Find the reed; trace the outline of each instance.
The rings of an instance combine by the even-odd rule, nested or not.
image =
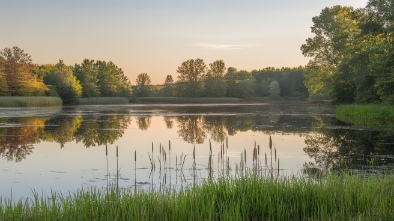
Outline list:
[[[209,98],[205,97],[197,98],[191,98],[171,97],[142,97],[140,98],[134,98],[130,99],[130,102],[133,103],[150,104],[150,103],[181,104],[187,104],[194,103],[192,104],[217,103],[238,103],[243,101],[244,100],[238,98],[224,97],[219,97]]]
[[[349,123],[360,125],[374,126],[385,125],[394,125],[394,106],[390,105],[381,105],[371,104],[369,105],[343,105],[337,106],[335,111],[336,113],[336,117],[340,120]]]
[[[206,182],[201,185],[189,186],[182,189],[161,192],[153,191],[122,189],[118,192],[115,188],[111,188],[109,192],[103,191],[99,188],[81,189],[67,196],[54,192],[48,196],[35,194],[34,199],[16,202],[6,199],[0,199],[0,214],[1,220],[139,220],[394,220],[394,201],[393,197],[394,189],[394,174],[386,176],[368,176],[344,174],[330,174],[324,179],[317,180],[306,178],[297,178],[293,177],[274,180],[251,176],[245,176],[239,179],[231,178]]]
[[[90,97],[88,98],[79,98],[78,100],[78,104],[83,105],[95,105],[112,104],[128,104],[129,102],[129,98],[125,97]]]
[[[32,107],[53,106],[61,106],[62,104],[62,100],[58,97],[37,96],[17,96],[1,97],[0,95],[0,107]]]

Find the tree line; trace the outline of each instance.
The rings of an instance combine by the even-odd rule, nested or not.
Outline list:
[[[276,98],[281,96],[288,97],[308,97],[308,92],[303,83],[304,79],[305,71],[303,67],[291,68],[274,68],[270,67],[260,70],[254,70],[251,72],[244,70],[239,71],[233,67],[226,68],[224,60],[217,60],[211,63],[207,66],[203,60],[198,58],[196,59],[190,59],[181,63],[176,71],[178,74],[176,82],[172,75],[167,75],[162,85],[154,86],[150,84],[151,82],[150,76],[146,73],[142,73],[138,75],[135,82],[137,84],[133,88],[133,96],[138,97],[232,97],[245,98],[259,96],[271,97]]]
[[[344,6],[336,6],[324,8],[318,16],[313,17],[313,25],[310,29],[315,36],[306,39],[306,43],[301,46],[303,55],[311,58],[307,66],[305,84],[311,97],[329,98],[336,103],[370,103],[381,102],[394,104],[394,0],[369,0],[365,7],[356,9]]]
[[[132,91],[130,82],[121,69],[112,62],[90,60],[86,59],[80,64],[76,64],[72,66],[65,65],[61,59],[57,64],[36,65],[32,63],[31,56],[26,53],[20,48],[16,46],[12,48],[6,48],[0,51],[0,96],[59,96],[65,104],[76,103],[77,99],[81,97],[113,97],[118,96],[123,97],[127,97],[131,96]]]

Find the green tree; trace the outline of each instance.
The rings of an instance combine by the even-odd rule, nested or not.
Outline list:
[[[82,96],[85,97],[97,97],[101,95],[100,90],[98,83],[98,81],[99,83],[97,66],[93,60],[84,59],[82,63],[79,65],[80,64],[75,64],[73,70],[74,74],[81,83],[83,90]]]
[[[278,82],[276,81],[272,81],[269,86],[269,93],[271,98],[279,98],[280,96],[281,90]]]
[[[98,86],[101,93],[101,96],[106,97],[113,97],[118,96],[127,97],[131,96],[132,91],[130,83],[128,79],[124,74],[123,69],[119,68],[112,62],[96,61],[95,65],[96,65],[98,73]]]
[[[134,94],[139,97],[149,97],[151,92],[151,85],[150,87],[151,81],[150,76],[146,73],[142,73],[137,76],[136,81],[135,81],[137,85],[136,90]]]
[[[77,79],[73,74],[72,68],[64,64],[61,59],[57,64],[53,66],[49,65],[46,69],[48,71],[45,75],[44,79],[45,83],[49,85],[53,85],[56,89],[57,93],[63,101],[64,104],[69,104],[76,103],[78,98],[82,96],[82,87],[80,83]]]
[[[244,70],[238,71],[237,72],[235,68],[229,68],[225,76],[225,80],[228,86],[227,91],[227,96],[232,97],[246,98],[249,97],[254,96],[255,92],[254,90],[256,82],[255,78],[253,76],[250,72]]]
[[[209,68],[206,76],[204,81],[205,85],[205,92],[206,96],[211,97],[222,97],[226,95],[226,88],[227,88],[225,79],[224,78],[224,73],[226,70],[225,64],[223,60],[217,60],[210,64],[209,63]]]
[[[15,45],[12,49],[8,48],[3,49],[0,53],[0,66],[2,71],[5,75],[7,83],[7,94],[13,96],[44,95],[46,90],[48,89],[42,80],[33,75],[32,70],[33,66],[31,56],[24,52],[25,51],[16,46]]]
[[[165,96],[170,97],[174,96],[174,81],[172,75],[167,75],[164,83],[163,94]]]
[[[200,95],[202,91],[202,80],[205,73],[206,66],[203,60],[198,58],[196,59],[192,59],[182,62],[181,66],[178,67],[177,71],[180,75],[179,74],[178,78],[180,85],[181,86],[177,88],[180,90],[180,94],[184,96],[196,97]]]

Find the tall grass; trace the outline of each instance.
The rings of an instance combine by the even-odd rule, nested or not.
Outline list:
[[[78,104],[84,105],[88,105],[105,104],[128,104],[129,102],[129,98],[123,97],[91,97],[89,98],[82,98],[78,99]]]
[[[360,125],[370,125],[374,126],[383,125],[388,125],[386,124],[394,125],[394,106],[390,105],[381,105],[371,104],[369,105],[341,105],[336,107],[336,117],[340,120],[345,122],[352,123]]]
[[[162,192],[123,189],[118,192],[116,188],[112,188],[108,191],[95,188],[80,190],[68,196],[56,193],[52,193],[49,197],[36,195],[32,201],[27,200],[14,203],[10,200],[4,199],[0,201],[0,220],[394,220],[394,175],[384,176],[367,176],[342,174],[338,175],[330,174],[325,179],[317,180],[306,178],[287,178],[273,179],[251,176],[238,179],[231,178],[221,179],[182,189]]]
[[[243,101],[243,100],[239,98],[224,97],[206,98],[208,97],[195,98],[191,98],[171,97],[143,97],[139,98],[133,98],[129,101],[132,103],[144,103],[142,104],[149,103],[165,103],[180,104],[187,103],[185,104],[196,103],[200,104],[205,103],[237,103]]]
[[[50,106],[55,106],[62,105],[62,101],[59,97],[39,96],[9,96],[5,97],[0,97],[0,107],[31,107]]]

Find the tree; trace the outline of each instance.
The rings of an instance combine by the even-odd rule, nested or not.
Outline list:
[[[225,64],[222,60],[218,60],[208,65],[210,66],[204,81],[205,85],[205,92],[206,96],[211,97],[222,97],[226,95],[226,87],[227,89],[226,83],[224,77],[224,73],[226,69]]]
[[[196,58],[198,59],[192,59],[182,62],[181,66],[178,67],[177,71],[180,75],[178,76],[179,82],[182,86],[181,89],[181,93],[183,96],[187,96],[196,97],[200,94],[202,90],[202,86],[201,82],[204,74],[205,74],[206,65],[202,59]]]
[[[137,88],[135,92],[135,95],[141,97],[148,97],[150,94],[151,90],[150,86],[151,82],[150,77],[147,73],[142,73],[138,75],[136,80]]]
[[[9,94],[8,86],[6,76],[0,68],[0,96],[8,96]]]
[[[272,81],[269,86],[269,93],[271,98],[276,98],[280,97],[280,94],[281,90],[278,82],[276,81]]]
[[[84,59],[82,63],[79,65],[80,64],[75,64],[73,70],[74,74],[81,83],[83,90],[82,96],[85,97],[97,97],[101,95],[100,89],[98,83],[99,82],[98,75],[97,65],[95,65],[94,60],[92,60]]]
[[[46,90],[49,90],[45,85],[42,80],[37,78],[33,75],[32,70],[33,66],[31,56],[23,52],[25,51],[16,46],[15,45],[12,49],[8,48],[3,49],[0,53],[0,66],[5,77],[7,82],[7,94],[13,96],[41,95],[44,95]]]
[[[235,68],[229,68],[225,76],[225,80],[228,87],[227,88],[227,96],[232,97],[246,98],[249,97],[253,96],[255,92],[254,93],[255,83],[256,81],[252,74],[247,71],[243,70],[237,72]]]
[[[172,75],[167,75],[165,80],[164,85],[163,92],[164,96],[172,97],[174,94],[174,81]]]
[[[57,64],[53,66],[48,64],[47,71],[48,71],[45,75],[44,80],[46,84],[52,85],[55,87],[58,94],[63,101],[64,104],[69,104],[76,103],[78,98],[82,96],[82,87],[80,83],[77,79],[73,74],[71,67],[65,65],[61,59]]]
[[[124,74],[122,69],[117,67],[113,62],[96,61],[95,65],[97,68],[98,83],[97,83],[102,97],[113,97],[118,96],[127,97],[131,96],[132,91],[130,83],[128,79]]]

